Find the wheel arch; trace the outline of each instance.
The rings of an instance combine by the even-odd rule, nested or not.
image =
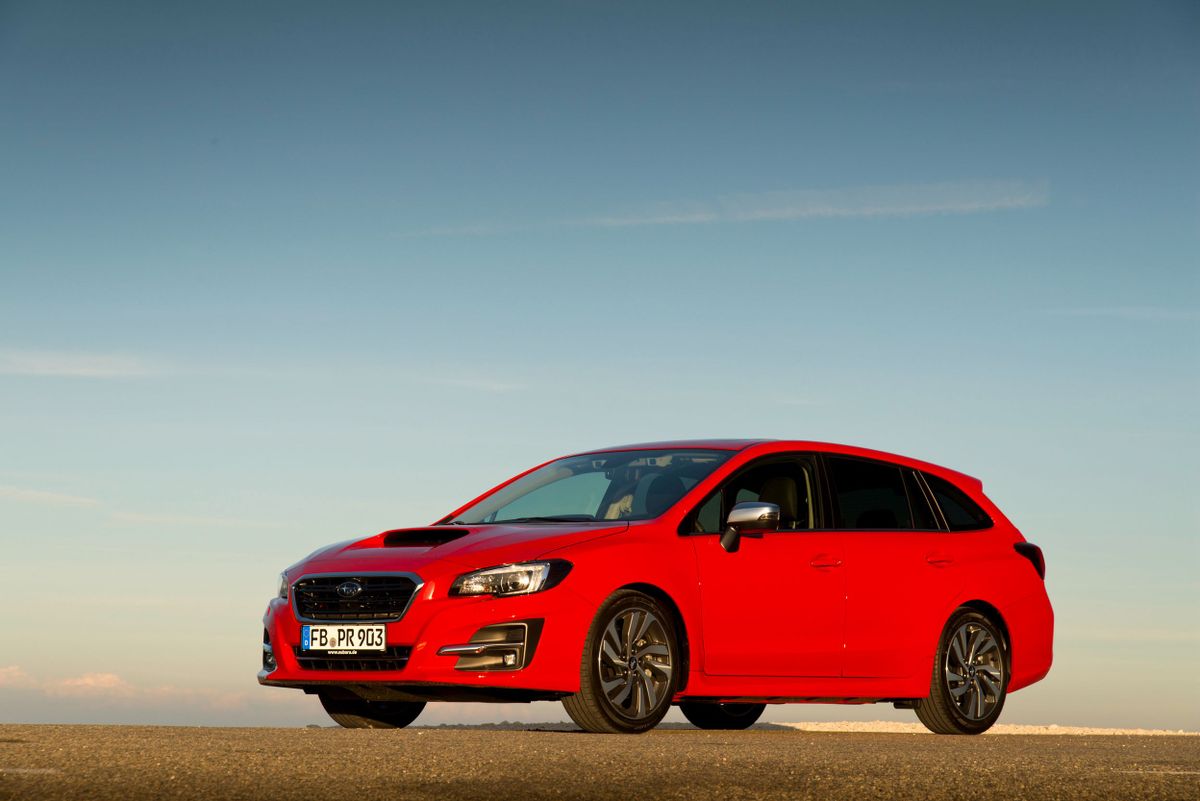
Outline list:
[[[679,640],[680,662],[680,680],[675,693],[683,692],[687,684],[691,659],[691,642],[681,610],[673,598],[663,589],[655,585],[642,582],[634,582],[622,586],[617,590],[635,590],[653,598],[661,604],[671,615]]]
[[[1004,647],[1008,661],[1007,667],[1009,674],[1008,678],[1011,678],[1012,650],[1012,639],[1006,620],[998,608],[986,601],[979,599],[973,599],[960,604],[958,608],[968,608],[980,613],[999,628],[1004,639]]]

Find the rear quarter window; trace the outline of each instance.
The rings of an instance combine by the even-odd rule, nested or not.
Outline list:
[[[924,478],[944,516],[948,527],[952,531],[960,531],[977,530],[991,527],[993,522],[989,515],[965,493],[947,481],[927,473],[922,473]]]

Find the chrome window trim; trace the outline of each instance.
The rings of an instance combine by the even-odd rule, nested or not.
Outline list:
[[[424,587],[424,581],[415,573],[399,571],[360,571],[356,572],[338,571],[336,572],[306,573],[299,577],[289,585],[289,601],[294,617],[301,622],[322,625],[355,625],[386,624],[401,620],[411,607],[417,596]],[[306,618],[300,614],[296,601],[296,585],[306,579],[343,577],[349,580],[361,576],[393,577],[406,578],[416,583],[413,592],[404,608],[394,618],[376,618],[372,620],[327,620]]]

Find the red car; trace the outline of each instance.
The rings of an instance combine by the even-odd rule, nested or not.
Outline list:
[[[264,618],[262,684],[315,693],[333,720],[346,727],[402,727],[415,720],[427,701],[561,701],[572,719],[588,732],[643,732],[655,726],[673,704],[702,729],[741,729],[753,724],[768,703],[889,703],[912,710],[933,732],[977,734],[988,729],[1000,715],[1007,694],[1044,678],[1051,666],[1053,621],[1041,549],[1027,542],[969,476],[917,460],[859,448],[804,441],[719,440],[642,444],[585,453],[548,462],[502,484],[430,526],[392,530],[318,551],[285,571]]]

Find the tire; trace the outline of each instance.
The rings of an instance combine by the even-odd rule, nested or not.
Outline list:
[[[678,684],[677,667],[679,663],[678,639],[672,615],[650,596],[631,590],[622,590],[615,593],[601,606],[588,632],[581,660],[581,683],[579,693],[563,698],[563,706],[573,721],[585,731],[599,733],[642,733],[657,725],[669,709]]]
[[[915,710],[920,721],[931,731],[938,734],[981,734],[992,726],[1000,716],[1006,696],[1010,672],[1010,657],[1008,645],[999,626],[983,615],[969,608],[959,608],[947,623],[938,646],[929,695],[916,703]]]
[[[765,708],[765,704],[757,703],[715,703],[683,702],[678,705],[686,719],[696,727],[709,730],[741,730],[749,728],[758,720]]]
[[[382,729],[403,728],[415,721],[425,707],[425,702],[369,701],[358,699],[349,699],[331,698],[321,693],[320,701],[325,710],[334,721],[342,727],[358,729],[363,728]]]

